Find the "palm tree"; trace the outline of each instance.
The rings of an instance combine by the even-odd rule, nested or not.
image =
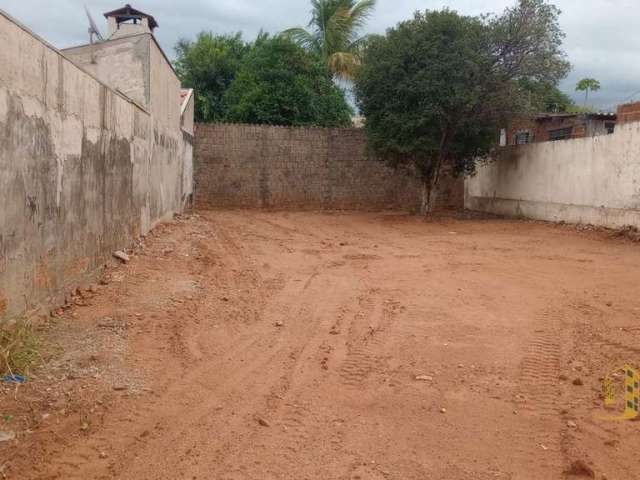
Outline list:
[[[359,51],[365,37],[359,37],[359,32],[375,7],[376,0],[311,0],[312,8],[312,18],[308,25],[309,30],[299,27],[286,30],[282,34],[287,36],[303,47],[318,54],[332,73],[344,79],[351,79],[360,62],[359,57]]]
[[[594,91],[600,90],[601,86],[598,80],[591,78],[584,78],[577,83],[576,87],[576,91],[585,91],[585,106],[587,105],[589,92]]]

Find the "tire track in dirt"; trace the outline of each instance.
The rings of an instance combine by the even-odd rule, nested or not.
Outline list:
[[[272,459],[267,468],[246,463],[243,459],[244,450],[236,450],[226,458],[218,473],[221,478],[253,480],[261,480],[267,478],[295,478],[291,473],[297,471],[301,452],[308,447],[309,442],[324,425],[321,416],[314,412],[312,407],[313,397],[308,398],[308,392],[319,388],[326,379],[318,365],[318,371],[307,371],[309,360],[319,349],[328,334],[330,324],[338,313],[349,306],[351,295],[340,291],[339,287],[327,285],[320,272],[316,271],[304,282],[300,282],[294,287],[300,290],[288,296],[296,297],[297,306],[292,316],[304,318],[308,321],[294,323],[291,317],[286,320],[285,327],[288,336],[298,339],[303,338],[302,343],[287,346],[289,353],[284,364],[279,368],[280,378],[272,388],[273,392],[271,406],[266,409],[265,417],[269,419],[270,428],[257,427],[250,438],[245,439],[243,444],[251,444],[252,448],[261,450]],[[345,297],[343,303],[318,305],[315,300],[325,295],[334,298]],[[301,290],[299,283],[303,283]]]
[[[342,383],[347,386],[356,387],[362,384],[368,375],[375,367],[375,359],[372,355],[371,349],[366,347],[354,339],[349,342],[346,356],[342,362],[339,371],[339,375]],[[360,310],[356,312],[349,327],[351,331],[361,322],[361,319],[370,319],[371,323],[378,323],[382,313],[381,309],[382,307],[379,301],[374,295],[371,289],[359,301]],[[349,337],[357,335],[356,332],[350,331]]]
[[[360,387],[372,373],[381,373],[384,369],[384,360],[381,354],[381,350],[386,341],[390,329],[399,310],[399,303],[392,299],[388,299],[380,303],[380,292],[376,290],[370,290],[361,303],[361,311],[355,315],[350,329],[350,340],[346,355],[339,370],[341,381],[346,387]]]
[[[340,449],[341,440],[327,431],[333,414],[325,409],[321,410],[316,409],[317,396],[310,393],[333,381],[334,375],[320,368],[317,373],[301,372],[291,377],[291,387],[284,397],[276,416],[276,425],[282,428],[283,434],[271,432],[269,443],[278,445],[273,454],[274,458],[279,459],[272,464],[268,472],[274,479],[288,478],[296,479],[303,475],[306,479],[310,472],[301,472],[305,465],[300,465],[300,459],[305,457],[305,451],[310,448],[314,448],[318,454],[331,450]],[[301,362],[315,351],[321,351],[328,333],[328,326],[333,323],[332,329],[341,328],[343,319],[352,316],[364,317],[371,313],[378,302],[374,290],[369,290],[364,293],[355,292],[344,296],[343,301],[328,310],[322,308],[324,320],[316,318],[323,326],[300,352],[299,358]],[[298,360],[291,370],[296,371]],[[265,478],[257,474],[256,480]],[[339,289],[329,296],[334,297]],[[325,289],[321,295],[328,294]],[[318,438],[322,439],[319,443]]]
[[[283,446],[273,458],[280,459],[274,467],[283,463],[285,472],[296,464],[290,454],[305,444],[308,437],[307,430],[315,425],[306,418],[309,411],[297,397],[295,392],[309,387],[308,372],[298,371],[310,355],[317,351],[322,341],[326,337],[336,311],[347,307],[333,300],[327,305],[323,298],[339,299],[343,296],[348,305],[351,295],[348,289],[340,292],[340,287],[322,276],[320,258],[317,264],[304,279],[294,279],[277,292],[263,312],[263,319],[270,327],[281,322],[284,326],[279,331],[285,341],[281,347],[254,372],[257,377],[264,376],[270,371],[279,372],[279,379],[269,387],[272,407],[268,407],[265,414],[269,421],[286,430],[285,442],[277,435],[267,442],[264,437],[273,436],[274,429],[257,428],[241,443],[250,442],[253,447],[264,448],[266,444]],[[217,449],[217,455],[224,459],[217,470],[220,478],[264,478],[264,469],[245,464],[242,460],[245,450],[237,451],[238,441],[226,443]],[[250,377],[245,387],[251,387]],[[284,363],[278,364],[277,359]]]
[[[242,461],[242,451],[227,456],[224,467],[219,470],[220,478],[262,479],[269,478],[295,478],[301,471],[300,459],[317,436],[324,434],[329,417],[313,408],[317,398],[309,393],[320,389],[325,382],[332,380],[332,375],[321,368],[321,361],[317,363],[318,370],[309,372],[308,365],[310,358],[321,357],[332,350],[327,340],[339,340],[334,336],[330,336],[330,327],[340,329],[344,318],[352,314],[368,317],[375,305],[375,289],[361,293],[352,278],[348,284],[336,283],[335,275],[331,271],[331,262],[323,261],[319,256],[317,265],[304,281],[289,284],[289,290],[280,301],[284,306],[294,304],[295,308],[287,308],[277,316],[283,320],[289,338],[295,338],[297,343],[283,367],[280,382],[271,389],[277,393],[277,399],[267,411],[271,427],[267,429],[259,428],[248,439],[243,440],[264,452],[271,460],[267,469],[261,466],[248,465]],[[373,323],[383,330],[387,327],[381,320]],[[338,449],[339,440],[332,437],[329,442]],[[294,322],[291,318],[305,318],[305,322]]]
[[[534,324],[538,327],[526,349],[526,353],[520,365],[517,388],[518,392],[515,399],[519,420],[518,426],[513,435],[514,460],[513,465],[515,478],[526,478],[526,471],[541,472],[541,478],[561,478],[566,465],[562,435],[562,425],[559,415],[561,391],[558,379],[561,371],[562,359],[562,348],[565,318],[564,311],[556,309],[547,309],[539,315],[538,321]]]

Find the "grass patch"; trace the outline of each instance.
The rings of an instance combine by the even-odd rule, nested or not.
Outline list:
[[[14,323],[0,323],[0,375],[17,375],[28,376],[31,367],[40,357],[41,340],[31,323],[24,320],[19,320]]]

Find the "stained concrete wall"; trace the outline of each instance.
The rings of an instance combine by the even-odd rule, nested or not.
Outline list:
[[[174,72],[173,68],[155,41],[150,41],[150,48],[149,68],[150,78],[150,102],[149,107],[155,121],[164,127],[174,130],[179,130],[181,123],[181,109],[180,94],[181,88],[180,81]],[[150,34],[146,36],[152,38]]]
[[[150,34],[142,34],[105,42],[69,48],[61,50],[64,55],[103,82],[134,100],[146,109],[149,109],[150,101],[149,73],[150,39]]]
[[[62,50],[63,55],[114,89],[134,100],[146,110],[150,112],[155,122],[167,128],[179,129],[181,124],[180,93],[181,87],[180,82],[171,64],[151,33],[139,33],[139,27],[138,32],[128,36],[111,39],[95,44],[69,48]]]
[[[64,292],[89,280],[114,250],[126,247],[137,236],[145,233],[157,222],[181,211],[191,195],[191,136],[178,128],[171,128],[125,96],[112,89],[66,58],[55,49],[0,11],[0,121],[0,281],[0,321],[59,301]],[[178,92],[174,104],[179,110]]]
[[[253,207],[311,209],[398,209],[409,210],[418,208],[421,195],[421,183],[405,172],[393,169],[367,154],[364,129],[336,129],[279,127],[260,125],[197,124],[196,128],[194,158],[195,203],[200,207]],[[462,179],[445,178],[440,189],[439,206],[462,207],[463,199]]]
[[[617,228],[629,225],[640,227],[640,123],[630,123],[616,126],[615,134],[505,148],[496,160],[480,168],[477,174],[465,181],[465,207],[473,210],[552,221],[589,224]]]

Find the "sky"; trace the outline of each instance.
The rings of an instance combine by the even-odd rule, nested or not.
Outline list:
[[[575,84],[580,78],[591,77],[600,80],[603,89],[590,95],[589,103],[602,110],[613,110],[618,103],[640,98],[640,0],[552,0],[562,11],[559,23],[566,34],[564,48],[574,69],[559,87],[581,104],[584,100],[583,94],[575,91]],[[155,35],[167,55],[173,58],[175,44],[179,38],[193,38],[201,30],[225,33],[241,31],[246,39],[253,39],[260,30],[275,33],[294,26],[306,26],[310,17],[310,3],[303,0],[127,0],[136,8],[154,16],[159,25]],[[87,22],[84,10],[85,3],[102,32],[106,34],[106,22],[101,13],[121,7],[127,1],[101,0],[0,0],[0,8],[11,15],[58,48],[88,43]],[[449,8],[465,14],[499,13],[516,0],[378,0],[378,5],[363,33],[382,33],[402,20],[410,18],[415,10]]]

